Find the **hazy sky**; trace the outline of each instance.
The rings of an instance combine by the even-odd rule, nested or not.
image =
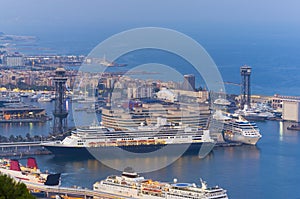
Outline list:
[[[163,26],[189,24],[199,26],[202,24],[227,25],[238,24],[279,25],[288,24],[295,27],[300,25],[300,1],[296,0],[196,0],[0,0],[0,31],[11,33],[24,31],[29,32],[35,29],[46,30],[44,29],[56,28],[60,30],[71,28],[81,28],[95,26],[125,26],[133,27],[138,26]]]

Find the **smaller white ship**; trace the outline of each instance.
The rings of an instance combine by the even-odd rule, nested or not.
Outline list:
[[[232,103],[226,99],[220,97],[214,101],[215,106],[216,105],[224,106],[228,106]]]
[[[36,102],[39,98],[37,94],[35,94],[31,96],[30,99],[32,102]]]
[[[213,187],[208,187],[206,183],[201,180],[201,186],[199,186],[194,183],[178,183],[176,178],[173,183],[154,181],[151,179],[145,179],[144,177],[140,176],[130,168],[126,168],[121,176],[109,176],[105,179],[101,181],[97,182],[93,185],[93,190],[112,194],[117,195],[121,197],[128,197],[136,199],[164,199],[162,198],[171,199],[191,198],[204,199],[228,199],[227,191],[222,188],[217,186]]]
[[[100,59],[100,64],[107,67],[123,67],[128,65],[126,64],[121,64],[114,62],[109,61],[107,60],[105,54],[101,60]]]
[[[248,120],[255,121],[260,121],[275,118],[275,115],[271,112],[259,109],[260,108],[254,109],[250,108],[249,109],[247,105],[245,105],[244,109],[239,109],[235,111],[236,116],[237,115],[241,115],[244,118]]]
[[[256,124],[257,123],[251,122],[250,122],[240,116],[236,117],[234,117],[231,115],[225,115],[221,110],[217,110],[214,114],[213,116],[213,120],[220,123],[220,129],[223,133],[224,137],[225,140],[235,142],[239,142],[245,144],[255,145],[262,136],[259,129]]]
[[[52,100],[51,95],[49,95],[43,94],[40,98],[39,97],[37,101],[40,102],[51,102]]]

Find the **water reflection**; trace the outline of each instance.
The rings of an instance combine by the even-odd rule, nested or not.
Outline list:
[[[226,147],[216,147],[214,150],[214,151],[220,153],[217,155],[221,155],[220,154],[228,159],[232,159],[232,160],[237,158],[240,159],[254,159],[258,160],[260,157],[260,149],[258,146],[250,145],[240,145],[242,146]]]
[[[283,122],[280,121],[279,124],[279,137],[280,141],[283,141],[284,127]]]
[[[280,121],[279,124],[279,139],[281,142],[294,143],[298,143],[298,139],[296,139],[299,135],[300,132],[298,131],[292,130],[288,130],[287,127],[291,126],[296,124],[297,126],[297,123],[288,121]]]
[[[175,178],[177,178],[181,181],[190,182],[198,182],[199,178],[209,179],[209,182],[213,184],[220,184],[219,176],[229,180],[230,173],[235,172],[239,175],[244,176],[249,176],[248,169],[251,169],[251,174],[259,173],[258,171],[260,167],[260,154],[261,152],[259,147],[247,145],[241,145],[243,146],[229,147],[215,147],[213,151],[207,156],[201,159],[196,155],[184,155],[168,166],[151,172],[143,173],[144,176],[150,178],[163,181],[171,181]],[[98,180],[103,179],[109,175],[116,174],[120,174],[120,171],[115,170],[103,164],[95,159],[65,158],[62,157],[48,156],[47,160],[43,160],[43,164],[55,171],[63,173],[62,178],[62,185],[69,186],[76,184],[80,186],[91,187],[94,182]],[[171,157],[160,155],[162,156],[151,157],[147,157],[115,159],[110,159],[114,164],[118,164],[124,168],[127,166],[124,162],[137,162],[143,165],[159,164],[168,160]],[[42,156],[38,156],[39,159]]]

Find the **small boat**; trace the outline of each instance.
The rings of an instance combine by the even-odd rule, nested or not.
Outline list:
[[[76,111],[87,111],[89,109],[86,107],[77,107],[73,109]]]
[[[32,102],[36,102],[38,99],[38,95],[34,95],[30,97],[30,99]]]
[[[300,131],[300,125],[291,125],[287,127],[287,130],[293,130]]]
[[[29,93],[23,92],[21,94],[20,92],[20,97],[29,97]]]
[[[43,95],[39,98],[38,99],[37,101],[40,102],[51,102],[52,100],[51,95]]]
[[[231,102],[224,98],[219,97],[219,98],[214,101],[215,106],[216,105],[224,106],[228,106],[232,103]]]

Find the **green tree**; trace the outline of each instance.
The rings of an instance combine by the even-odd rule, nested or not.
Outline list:
[[[17,135],[19,136],[16,136],[16,141],[19,142],[23,142],[24,140],[22,136],[21,135]]]
[[[10,135],[9,140],[10,142],[14,142],[15,140],[15,136],[14,135]]]
[[[0,135],[0,142],[3,143],[8,142],[8,138],[4,136]]]
[[[30,194],[24,183],[17,182],[10,177],[9,176],[0,174],[0,199],[35,199],[35,197]]]
[[[32,141],[33,140],[29,133],[27,133],[26,136],[26,141]]]

